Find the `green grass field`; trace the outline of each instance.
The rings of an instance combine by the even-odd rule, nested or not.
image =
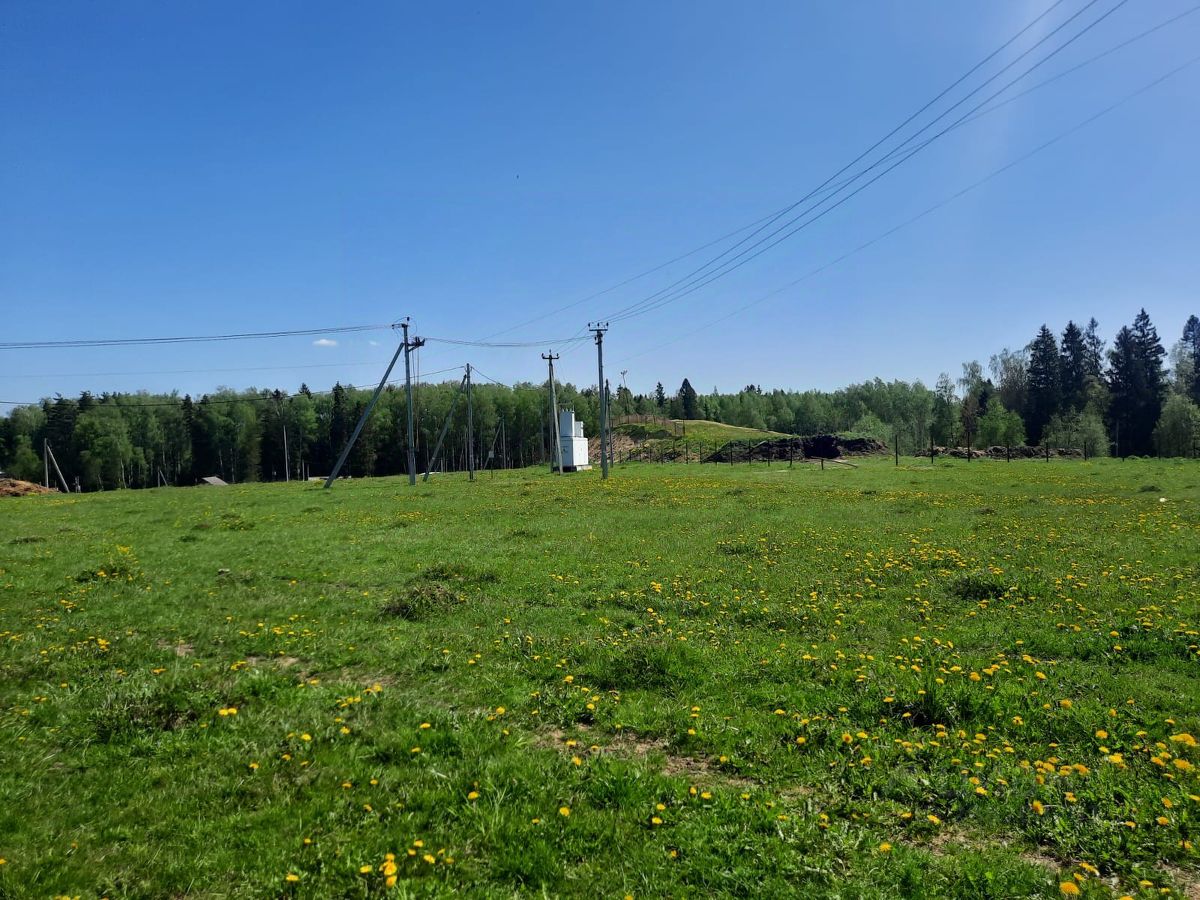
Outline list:
[[[537,469],[408,487],[404,479],[183,489],[0,500],[0,897],[716,896],[880,897],[1197,896],[1200,862],[1200,466],[1137,461],[908,464],[870,460],[860,467],[639,465],[557,478]]]
[[[654,424],[631,423],[617,426],[613,429],[616,434],[634,434],[641,440],[647,434],[660,436],[649,438],[669,446],[675,439],[710,444],[715,447],[730,441],[761,440],[788,436],[782,433],[743,427],[699,419],[693,420],[672,419],[669,426]]]

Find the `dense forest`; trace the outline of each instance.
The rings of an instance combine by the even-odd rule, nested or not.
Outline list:
[[[1026,347],[992,355],[986,370],[979,361],[964,362],[958,379],[944,372],[931,389],[919,382],[873,380],[832,392],[769,390],[751,384],[736,393],[698,393],[686,378],[670,396],[660,382],[652,394],[633,394],[623,386],[610,393],[612,415],[658,415],[684,419],[702,419],[792,434],[851,433],[877,437],[909,454],[930,446],[1038,445],[1081,448],[1086,454],[1196,456],[1200,450],[1200,320],[1192,315],[1168,354],[1144,309],[1106,345],[1094,318],[1083,327],[1069,321],[1059,335],[1044,325]],[[0,421],[0,469],[19,478],[42,480],[42,445],[48,442],[68,482],[85,490],[194,484],[203,476],[216,475],[234,483],[328,474],[371,396],[371,391],[338,385],[328,391],[222,390],[199,397],[140,393],[56,398],[15,408]],[[548,384],[472,385],[473,432],[476,466],[523,466],[548,460]],[[447,421],[442,461],[446,469],[463,469],[467,462],[467,412],[460,381],[415,386],[416,454],[423,471]],[[405,469],[406,394],[402,386],[387,386],[348,459],[345,475],[396,475]],[[598,427],[598,389],[557,385],[558,404],[574,410],[591,436]]]

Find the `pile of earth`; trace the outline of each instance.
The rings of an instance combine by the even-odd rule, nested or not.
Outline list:
[[[786,461],[809,459],[832,459],[888,453],[888,446],[881,441],[871,438],[850,438],[827,434],[754,441],[730,441],[703,460],[712,463]]]
[[[0,479],[0,497],[20,496],[51,493],[50,489],[34,483],[7,477]]]
[[[1080,459],[1084,457],[1083,451],[1077,448],[1054,448],[1032,447],[1023,445],[1009,448],[1002,446],[993,446],[983,449],[968,449],[961,447],[934,447],[935,456],[948,456],[952,458],[963,459],[967,458],[1000,460],[1015,459],[1034,459],[1057,458]],[[916,451],[916,456],[930,456],[929,449]]]

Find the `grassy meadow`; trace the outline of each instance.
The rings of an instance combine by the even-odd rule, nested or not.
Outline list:
[[[867,462],[858,467],[639,465],[556,478],[541,470],[439,478],[411,489],[403,479],[255,485],[0,500],[0,897],[755,897],[1199,897],[1200,875],[1200,465],[1182,462]]]

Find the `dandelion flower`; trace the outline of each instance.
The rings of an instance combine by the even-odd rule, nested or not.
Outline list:
[[[571,813],[571,808],[565,805],[560,807],[558,811],[561,816],[565,817],[569,817]]]

